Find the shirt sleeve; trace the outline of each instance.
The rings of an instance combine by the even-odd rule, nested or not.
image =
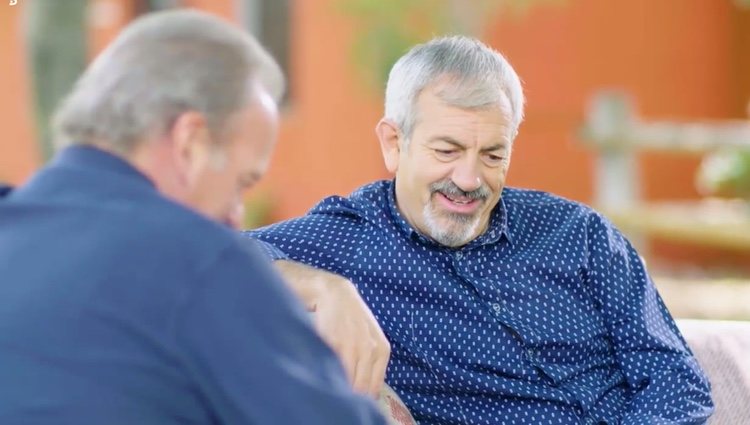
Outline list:
[[[385,424],[374,403],[354,393],[346,379],[344,371],[334,354],[316,334],[305,312],[253,243],[246,247],[226,249],[206,272],[202,281],[187,294],[175,313],[174,336],[183,364],[214,411],[220,423],[237,424],[255,423],[322,424]]]
[[[345,198],[332,197],[325,200],[306,215],[252,231],[242,232],[243,236],[257,240],[279,253],[274,259],[289,259],[345,276],[351,277],[351,263],[358,252],[359,239],[372,230],[366,227],[365,221]]]
[[[625,376],[633,396],[621,423],[625,425],[648,424],[703,424],[714,411],[709,382],[688,347],[647,272],[642,260],[630,243],[608,222],[598,214],[594,214],[589,223],[588,240],[589,270],[587,278],[596,295],[606,319],[618,362]]]
[[[240,233],[243,236],[254,240],[257,245],[260,249],[266,256],[269,260],[273,261],[282,260],[286,260],[290,257],[284,252],[275,246],[265,241],[255,238],[251,232],[252,231],[244,231]]]

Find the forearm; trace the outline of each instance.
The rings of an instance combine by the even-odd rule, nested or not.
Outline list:
[[[592,288],[601,306],[602,317],[608,325],[610,339],[620,368],[632,392],[632,397],[620,422],[624,425],[677,424],[703,424],[713,409],[708,380],[687,347],[686,343],[652,281],[641,258],[629,242],[608,222],[596,214],[589,222],[589,258],[585,283]]]
[[[342,289],[347,286],[352,286],[352,283],[345,278],[336,274],[309,266],[305,264],[289,260],[276,260],[274,265],[292,290],[306,307],[308,311],[316,311],[321,300],[327,292]]]
[[[287,255],[275,246],[264,241],[252,238],[264,252],[273,263],[276,269],[283,277],[288,286],[294,293],[309,311],[315,311],[319,300],[324,291],[329,290],[335,286],[351,285],[351,283],[341,276],[289,259]]]
[[[173,318],[173,337],[181,362],[216,415],[216,420],[225,423],[297,423],[316,424],[349,423],[386,425],[372,403],[352,393],[339,361],[311,328],[307,316],[270,266],[258,253],[252,258],[230,249],[216,262],[192,288],[175,310]],[[242,278],[249,270],[252,274],[249,282]]]
[[[628,407],[622,420],[622,425],[646,425],[656,423],[664,423],[686,425],[697,425],[705,423],[713,411],[713,403],[708,385],[696,372],[688,369],[666,371],[662,374],[653,377],[653,382],[649,383],[633,400]]]
[[[289,287],[306,309],[315,313],[309,315],[321,337],[338,355],[355,389],[360,392],[378,395],[383,384],[391,349],[387,338],[375,316],[359,293],[356,284],[348,279],[354,275],[353,256],[359,249],[364,222],[359,217],[354,205],[341,198],[333,198],[304,217],[290,220],[262,229],[242,233],[243,236],[257,240]],[[338,236],[338,232],[358,236],[345,239]],[[336,234],[325,230],[337,228]]]
[[[703,424],[711,414],[713,409],[709,382],[696,360],[691,354],[668,312],[662,308],[657,294],[653,292],[654,302],[644,304],[645,317],[623,321],[621,326],[613,334],[613,340],[619,349],[618,357],[621,368],[635,393],[622,420],[622,425],[635,425],[657,423],[682,424]]]
[[[288,284],[309,311],[314,312],[314,321],[320,334],[339,356],[355,388],[359,391],[377,396],[384,381],[385,373],[390,355],[390,345],[373,314],[359,294],[354,284],[344,277],[300,263],[287,260],[278,260],[273,262]]]
[[[623,419],[623,425],[635,425],[657,423],[682,424],[704,424],[713,411],[710,386],[706,376],[688,348],[673,320],[653,287],[649,287],[644,298],[651,300],[642,303],[642,315],[635,315],[629,320],[622,321],[620,326],[613,333],[613,340],[618,348],[619,363],[632,388],[636,391]]]

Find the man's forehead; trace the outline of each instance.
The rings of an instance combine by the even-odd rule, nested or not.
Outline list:
[[[470,139],[480,138],[483,144],[493,144],[508,145],[510,141],[509,133],[510,123],[510,118],[497,106],[467,109],[453,106],[441,102],[434,104],[424,105],[415,122],[415,131],[421,132],[425,142],[444,141],[450,143],[465,144],[476,141]]]
[[[478,105],[466,105],[466,99],[462,99],[458,96],[446,96],[445,93],[444,85],[431,85],[421,92],[417,98],[414,107],[416,122],[420,122],[419,121],[424,112],[429,111],[442,110],[443,112],[450,111],[458,113],[463,113],[467,116],[471,116],[483,112],[491,112],[497,114],[505,121],[510,122],[512,117],[511,105],[509,100],[506,95],[501,92],[489,99],[485,102]]]

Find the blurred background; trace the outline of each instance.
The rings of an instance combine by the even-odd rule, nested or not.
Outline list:
[[[748,113],[750,89],[750,2],[735,0],[119,0],[0,0],[0,123],[0,181],[21,184],[52,155],[47,122],[55,106],[85,66],[131,19],[150,11],[174,7],[194,7],[220,15],[257,35],[282,65],[290,83],[282,109],[282,131],[271,170],[259,187],[248,197],[248,227],[301,215],[325,195],[347,193],[368,181],[387,178],[373,130],[382,113],[384,81],[391,64],[412,45],[439,34],[462,33],[477,36],[506,55],[524,81],[528,109],[516,143],[508,184],[548,191],[591,205],[604,211],[639,247],[669,307],[677,317],[750,319],[750,133]]]

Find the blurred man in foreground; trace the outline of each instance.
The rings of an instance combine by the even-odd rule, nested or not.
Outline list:
[[[605,218],[585,206],[547,193],[504,187],[514,141],[523,116],[523,94],[517,74],[500,54],[474,39],[449,36],[415,47],[397,62],[390,73],[385,99],[385,115],[376,128],[386,166],[396,179],[368,184],[347,197],[328,197],[302,217],[248,233],[281,249],[278,265],[311,310],[315,310],[320,331],[340,354],[356,387],[376,391],[391,353],[386,382],[396,390],[421,424],[620,424],[703,423],[713,410],[708,382],[666,309],[634,248]]]
[[[25,185],[4,194],[0,210],[0,424],[255,424],[384,424],[373,403],[353,393],[334,354],[314,332],[304,311],[254,245],[238,237],[224,223],[231,222],[236,199],[265,173],[277,134],[277,100],[284,84],[278,66],[250,36],[216,18],[190,10],[153,14],[132,24],[90,66],[61,107],[57,119],[59,142],[67,147]]]

